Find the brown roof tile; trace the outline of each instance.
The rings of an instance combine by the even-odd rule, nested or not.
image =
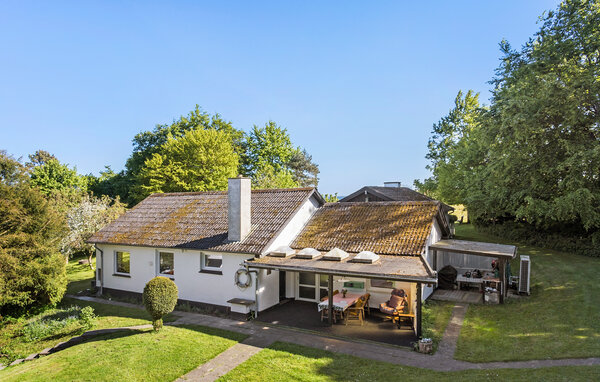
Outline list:
[[[317,191],[313,188],[298,188],[294,189],[253,190],[251,198],[251,213],[252,229],[246,238],[239,242],[227,242],[228,223],[227,218],[227,191],[153,194],[116,220],[99,231],[87,241],[94,243],[103,243],[166,248],[183,248],[256,254],[260,254],[283,227],[287,221],[308,197]]]
[[[439,202],[426,201],[422,202],[391,202],[369,203],[329,203],[318,210],[290,246],[296,248],[312,247],[322,251],[327,251],[337,247],[349,252],[358,252],[366,250],[385,255],[420,255],[423,250],[434,220],[438,216],[440,209]]]

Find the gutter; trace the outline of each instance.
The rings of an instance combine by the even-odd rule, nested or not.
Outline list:
[[[104,274],[104,261],[103,263],[104,257],[104,252],[94,244],[95,251],[96,250],[100,252],[100,285],[99,292],[101,296],[103,294]],[[98,269],[98,266],[95,267]]]

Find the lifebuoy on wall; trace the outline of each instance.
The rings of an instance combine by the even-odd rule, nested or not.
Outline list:
[[[235,285],[239,287],[240,288],[244,289],[250,286],[252,282],[252,279],[250,274],[246,268],[241,268],[236,271],[235,276]],[[242,280],[242,275],[244,275],[246,280]]]

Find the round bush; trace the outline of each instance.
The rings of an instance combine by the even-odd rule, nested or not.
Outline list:
[[[152,316],[154,329],[157,330],[161,329],[163,324],[162,317],[167,314],[173,311],[178,299],[178,288],[172,280],[166,277],[158,276],[149,281],[146,285],[143,292],[143,302],[146,309],[150,314]]]

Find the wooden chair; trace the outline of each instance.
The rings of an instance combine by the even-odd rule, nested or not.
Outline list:
[[[364,309],[365,303],[364,296],[361,296],[354,306],[351,307],[346,310],[345,319],[345,325],[347,325],[349,319],[356,320],[360,322],[361,326],[363,326],[364,320]]]
[[[370,295],[371,294],[367,293],[362,296],[364,298],[365,302],[365,308],[368,314],[370,315],[370,309],[369,305]]]
[[[321,310],[321,320],[322,322],[324,318],[328,318],[329,316],[329,309],[327,308],[325,308]],[[338,311],[337,313],[335,310],[334,308],[333,322],[335,323],[338,315]],[[322,302],[328,299],[328,296],[325,296],[320,299],[321,303]],[[333,296],[334,296],[340,292],[338,290],[334,290],[333,292]]]

